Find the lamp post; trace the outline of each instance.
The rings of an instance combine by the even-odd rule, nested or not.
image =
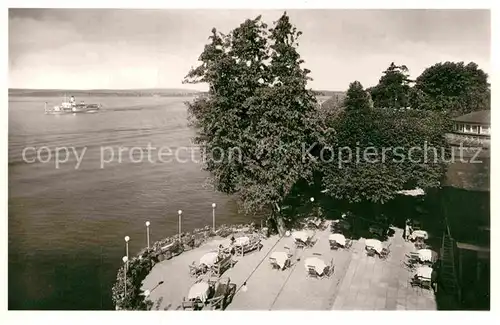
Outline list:
[[[181,222],[182,210],[178,210],[178,215],[179,231],[179,242],[181,242]]]
[[[124,275],[124,300],[125,300],[127,293],[127,270],[128,258],[129,257],[125,256],[122,259],[123,263],[125,264]]]
[[[128,271],[128,265],[129,251],[129,247],[128,243],[130,239],[130,237],[129,236],[125,236],[125,239],[124,237],[126,244],[126,256],[127,258],[126,265]]]
[[[147,232],[147,247],[149,250],[150,246],[150,234],[149,230],[150,222],[148,221],[146,221],[145,226],[146,224]]]
[[[315,197],[311,197],[310,200],[311,204],[314,204],[315,199],[313,198]],[[313,211],[312,210],[313,214],[314,216],[314,206],[312,207]]]
[[[215,213],[216,203],[212,203],[212,209],[213,225],[213,230],[215,233]]]

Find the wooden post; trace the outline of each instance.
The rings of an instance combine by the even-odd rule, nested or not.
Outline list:
[[[462,279],[463,273],[462,268],[463,270],[462,264],[463,262],[462,249],[458,249],[459,252],[458,255],[459,262],[458,260],[459,266],[459,285],[458,283],[459,304],[463,303],[462,302],[461,300],[462,294]]]
[[[462,251],[463,250],[459,249],[459,255],[458,253],[459,262],[458,260],[459,264],[459,281],[461,285],[462,282],[462,261],[463,257],[462,255]]]

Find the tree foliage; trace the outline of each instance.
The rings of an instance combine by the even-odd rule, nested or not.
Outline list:
[[[397,66],[392,62],[388,68],[384,72],[377,85],[368,90],[372,98],[375,107],[382,108],[400,108],[409,106],[410,86],[411,81],[409,78],[409,70],[405,65]]]
[[[302,147],[313,145],[322,135],[322,124],[315,114],[317,104],[314,93],[306,87],[309,71],[301,67],[303,61],[296,49],[301,32],[294,27],[285,12],[269,30],[260,17],[246,21],[225,36],[213,29],[210,39],[199,59],[202,63],[187,74],[186,81],[194,83],[203,82],[209,85],[208,95],[188,103],[188,109],[198,131],[195,141],[204,152],[206,161],[205,167],[211,174],[215,188],[225,193],[238,195],[245,213],[272,211],[274,217],[279,217],[281,205],[298,181],[311,179],[314,161],[302,159]],[[238,152],[238,157],[229,157],[229,152]]]
[[[471,62],[466,65],[462,62],[446,62],[444,63],[438,63],[426,69],[417,79],[412,91],[410,100],[412,108],[445,112],[455,116],[475,111],[481,110],[490,109],[490,86],[488,82],[488,76],[483,70],[479,69],[477,63]]]
[[[323,186],[333,198],[347,201],[353,203],[369,202],[382,204],[392,200],[400,189],[419,187],[428,188],[439,186],[444,170],[443,162],[440,158],[442,148],[446,148],[442,132],[445,119],[441,114],[432,112],[408,110],[370,108],[368,95],[359,82],[355,82],[350,85],[344,105],[345,109],[336,121],[336,130],[335,139],[330,139],[338,144],[332,151],[338,155],[333,160],[325,161],[322,167],[323,173]],[[437,148],[436,153],[431,147]],[[448,155],[446,150],[443,155]]]
[[[187,104],[191,119],[197,130],[195,140],[204,154],[206,170],[210,172],[214,187],[221,192],[235,195],[240,199],[243,210],[248,213],[269,212],[282,229],[283,206],[304,204],[304,194],[308,187],[327,189],[332,197],[350,202],[384,203],[394,198],[398,190],[416,187],[429,188],[439,186],[445,167],[441,159],[447,155],[443,134],[448,127],[445,110],[451,89],[462,89],[466,84],[474,90],[467,95],[453,94],[470,108],[473,98],[484,98],[486,77],[472,64],[463,67],[467,72],[457,85],[441,85],[462,68],[443,68],[439,65],[427,69],[417,80],[415,90],[411,92],[407,66],[391,64],[381,77],[377,86],[367,90],[357,81],[350,85],[342,104],[337,105],[335,114],[318,108],[314,92],[307,88],[310,70],[302,68],[303,61],[297,51],[300,33],[284,13],[270,28],[259,17],[247,20],[228,34],[223,34],[213,29],[208,43],[199,57],[200,64],[187,73],[185,82],[209,84],[209,92]],[[353,157],[339,164],[339,153],[346,153],[348,149]],[[405,110],[411,100],[422,110]],[[306,148],[312,148],[309,155],[303,155]],[[435,146],[437,153],[428,148]]]

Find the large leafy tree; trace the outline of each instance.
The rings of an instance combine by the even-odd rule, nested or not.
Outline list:
[[[294,27],[285,12],[269,30],[259,17],[246,21],[226,36],[214,31],[200,58],[201,64],[188,73],[186,82],[204,82],[209,84],[208,96],[198,98],[187,105],[198,132],[195,141],[205,153],[206,169],[210,172],[216,189],[229,194],[235,194],[240,198],[244,211],[248,213],[269,212],[281,232],[285,229],[281,213],[281,206],[298,182],[309,181],[313,174],[315,160],[303,158],[303,147],[309,148],[317,142],[324,130],[319,119],[314,114],[317,105],[314,93],[306,87],[309,71],[300,67],[303,62],[296,49],[301,32]],[[238,153],[237,157],[221,156],[220,152],[229,153]]]
[[[399,190],[416,187],[429,188],[439,186],[444,170],[442,156],[447,157],[446,149],[441,155],[441,148],[447,148],[442,135],[445,117],[438,113],[425,111],[371,108],[369,102],[369,97],[359,82],[354,82],[349,87],[344,104],[345,109],[336,120],[336,129],[335,140],[338,144],[334,151],[337,155],[334,160],[323,163],[323,186],[333,198],[353,203],[362,203],[383,204],[393,199]]]
[[[349,85],[344,102],[344,110],[337,119],[335,140],[339,143],[334,152],[334,159],[325,160],[323,167],[324,176],[323,181],[324,187],[329,195],[335,198],[352,202],[373,201],[384,201],[388,193],[398,189],[399,184],[393,185],[387,178],[380,164],[366,161],[358,158],[357,151],[362,153],[369,147],[375,147],[377,139],[374,109],[370,107],[369,94],[357,80]]]
[[[473,62],[466,64],[463,62],[447,62],[443,63],[438,63],[426,69],[417,79],[413,88],[410,101],[413,108],[445,112],[453,116],[459,115],[480,110],[490,109],[490,86],[488,82],[488,75]]]
[[[392,62],[388,68],[384,72],[377,85],[368,90],[371,95],[375,107],[382,108],[396,108],[407,107],[409,104],[410,88],[411,90],[410,83],[412,82],[409,78],[408,68],[404,65],[398,66]]]

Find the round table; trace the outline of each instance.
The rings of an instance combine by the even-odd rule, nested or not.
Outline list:
[[[249,237],[243,236],[245,237],[239,237],[235,239],[235,243],[233,243],[237,246],[242,246],[248,244],[250,241]]]
[[[292,237],[295,239],[299,239],[304,242],[308,242],[307,241],[309,238],[309,236],[307,232],[303,231],[295,231],[292,233]]]
[[[339,233],[329,234],[329,240],[337,242],[339,245],[344,246],[346,245],[346,239],[344,235]]]
[[[276,251],[277,252],[273,252],[270,256],[270,258],[274,258],[279,266],[283,269],[285,267],[286,263],[289,258],[287,253],[286,252]]]
[[[376,252],[380,254],[382,252],[383,246],[382,248],[382,244],[379,240],[375,239],[366,239],[365,242],[365,246],[368,247],[373,248]]]
[[[188,299],[190,300],[198,298],[203,302],[204,302],[208,299],[209,285],[207,282],[198,282],[200,283],[195,283],[190,289],[188,295]]]
[[[325,262],[319,258],[315,257],[310,257],[305,260],[305,267],[307,271],[309,270],[309,266],[312,266],[316,271],[319,275],[322,275],[323,274],[325,269],[327,266]]]
[[[209,266],[213,266],[217,261],[218,257],[218,253],[216,252],[210,252],[208,253],[207,253],[200,258],[199,263],[211,267]]]

